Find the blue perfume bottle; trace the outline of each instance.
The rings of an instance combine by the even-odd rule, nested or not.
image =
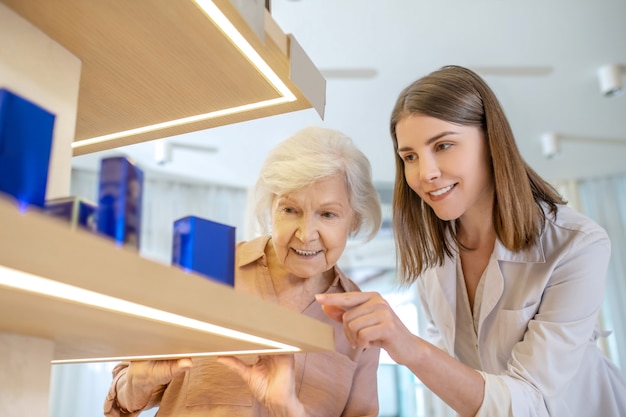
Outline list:
[[[71,229],[80,228],[91,232],[96,231],[96,215],[97,205],[93,202],[81,197],[73,196],[50,199],[46,201],[45,213],[53,217],[64,220],[69,223]]]
[[[141,223],[143,184],[143,171],[129,158],[125,156],[102,158],[100,170],[96,219],[98,232],[114,239],[117,245],[139,250],[140,246]]]
[[[20,206],[25,207],[32,205],[43,208],[45,204],[49,165],[52,145],[55,115],[34,103],[6,89],[0,89],[0,191],[14,197]]]
[[[181,267],[187,271],[192,271],[206,276],[212,279],[230,286],[234,286],[235,250],[236,228],[231,226],[194,216],[188,216],[174,221],[174,227],[172,258],[172,263]]]

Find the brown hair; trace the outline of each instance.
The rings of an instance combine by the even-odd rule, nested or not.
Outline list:
[[[397,152],[398,146],[396,127],[399,121],[411,115],[421,114],[456,124],[481,127],[487,142],[491,163],[491,172],[494,184],[493,222],[497,237],[505,247],[512,251],[523,251],[536,243],[546,218],[541,206],[543,202],[548,205],[550,213],[557,214],[557,205],[566,203],[556,190],[536,173],[523,159],[517,147],[511,127],[497,98],[486,82],[471,70],[457,66],[445,66],[413,82],[400,93],[391,114],[390,127],[396,162],[396,174],[393,201],[393,224],[396,244],[398,268],[402,284],[411,284],[426,269],[443,264],[446,255],[452,256],[453,245],[459,246],[452,222],[439,219],[434,212],[408,185],[405,179],[404,164]]]

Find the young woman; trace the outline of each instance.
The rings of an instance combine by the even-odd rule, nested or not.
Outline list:
[[[113,370],[114,378],[104,406],[106,416],[136,416],[143,410],[158,406],[157,417],[194,417],[225,416],[231,417],[268,416],[302,417],[309,416],[378,416],[377,374],[379,347],[353,348],[343,335],[342,325],[328,318],[314,298],[315,294],[359,291],[358,287],[336,266],[350,236],[364,235],[366,240],[375,236],[381,224],[381,212],[378,194],[373,184],[369,161],[348,137],[334,130],[311,127],[302,130],[276,146],[265,161],[256,186],[258,216],[265,233],[261,237],[237,244],[236,258],[235,289],[259,296],[335,326],[335,351],[261,357],[257,359],[231,357],[182,359],[171,361],[140,361],[120,364]]]
[[[555,190],[525,163],[518,150],[512,130],[494,93],[481,78],[468,69],[448,65],[412,83],[399,95],[391,116],[391,133],[396,153],[396,179],[393,204],[394,227],[399,269],[404,285],[416,282],[424,310],[430,324],[428,334],[432,343],[409,332],[378,293],[323,294],[317,298],[329,315],[343,321],[345,332],[354,347],[381,346],[400,364],[407,366],[424,384],[462,416],[549,416],[558,417],[587,416],[626,417],[626,383],[616,366],[607,360],[595,342],[602,333],[596,326],[604,295],[605,274],[610,255],[610,243],[605,231],[589,219],[569,208]]]

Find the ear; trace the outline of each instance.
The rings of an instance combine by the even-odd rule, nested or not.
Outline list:
[[[351,229],[350,227],[351,232],[355,232],[358,230],[360,223],[361,217],[359,214],[355,213],[352,220]]]

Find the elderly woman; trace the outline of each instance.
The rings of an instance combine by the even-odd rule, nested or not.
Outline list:
[[[378,416],[377,378],[379,347],[353,348],[344,335],[342,325],[326,316],[315,299],[315,294],[352,292],[360,290],[336,265],[350,237],[363,236],[366,241],[375,236],[380,226],[381,216],[379,197],[372,181],[369,161],[348,137],[337,131],[309,126],[274,147],[264,163],[256,185],[257,216],[263,229],[262,236],[237,244],[235,288],[325,322],[335,328],[335,351],[261,357],[256,361],[232,357],[127,362],[119,364],[113,371],[113,381],[104,406],[106,416],[136,416],[143,410],[158,406],[157,417],[242,416]]]

